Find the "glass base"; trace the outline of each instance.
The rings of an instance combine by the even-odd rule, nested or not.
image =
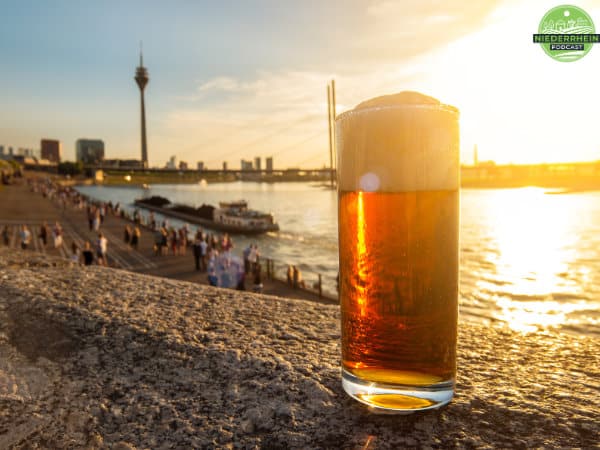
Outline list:
[[[373,412],[387,414],[406,414],[438,408],[449,403],[454,395],[454,381],[449,381],[423,386],[395,385],[369,381],[360,379],[342,368],[342,385],[347,394],[372,408]]]

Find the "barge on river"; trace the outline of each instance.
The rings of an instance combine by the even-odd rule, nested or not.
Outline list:
[[[252,234],[259,234],[271,231],[278,231],[279,227],[272,214],[249,209],[246,201],[242,200],[234,202],[220,202],[218,207],[204,204],[197,208],[191,206],[171,203],[168,199],[158,196],[135,200],[134,204],[139,207],[191,223],[215,230],[229,233]]]

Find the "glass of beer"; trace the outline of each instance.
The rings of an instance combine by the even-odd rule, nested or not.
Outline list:
[[[416,92],[403,92],[366,101],[335,119],[338,157],[340,293],[342,348],[342,385],[347,394],[381,412],[407,413],[440,407],[452,399],[455,384],[458,302],[459,174],[459,142],[458,109]]]

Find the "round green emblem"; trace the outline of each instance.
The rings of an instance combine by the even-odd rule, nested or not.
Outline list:
[[[589,39],[589,35],[593,35],[595,32],[594,24],[591,18],[585,11],[578,7],[571,5],[561,5],[550,10],[545,14],[540,23],[538,30],[538,34],[549,35],[545,41],[539,44],[549,56],[558,61],[563,62],[571,62],[580,59],[588,53],[591,49],[594,41]]]

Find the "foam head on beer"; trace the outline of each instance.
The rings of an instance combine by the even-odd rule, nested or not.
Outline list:
[[[377,97],[361,103],[353,109],[342,114],[337,119],[337,146],[345,149],[343,154],[338,150],[338,183],[340,191],[392,192],[431,190],[453,190],[459,187],[459,154],[458,111],[455,107],[443,104],[435,98],[411,91],[406,91],[395,94]]]

